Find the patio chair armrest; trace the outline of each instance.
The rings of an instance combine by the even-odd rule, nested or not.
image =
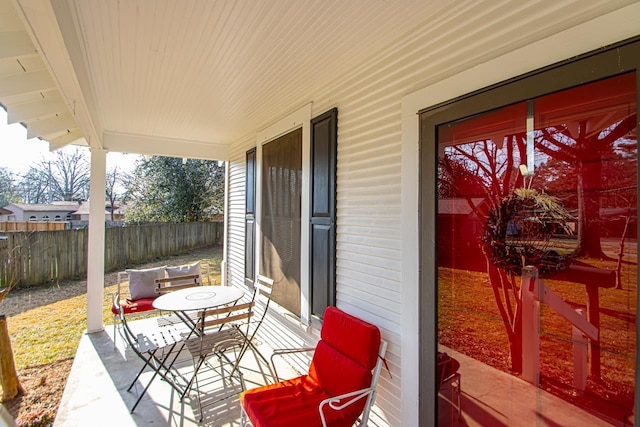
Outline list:
[[[275,376],[276,382],[280,381],[274,361],[274,356],[281,356],[298,353],[305,352],[311,352],[315,350],[315,347],[306,347],[304,348],[278,349],[274,349],[272,354],[270,358],[272,368]]]
[[[117,291],[113,291],[115,292],[109,292],[109,294],[111,297],[112,308],[116,310],[120,309],[119,308],[120,293]]]
[[[302,348],[280,349],[274,349],[273,352],[272,356],[283,355],[295,353],[304,352],[314,351],[316,347],[304,347],[306,348]]]
[[[336,396],[325,399],[321,402],[318,407],[323,427],[327,427],[323,409],[327,405],[333,410],[337,411],[341,410],[363,398],[366,398],[375,392],[374,387],[368,387],[363,389],[362,389]]]

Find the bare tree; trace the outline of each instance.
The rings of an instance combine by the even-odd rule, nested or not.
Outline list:
[[[0,170],[0,207],[5,206],[10,203],[18,201],[19,197],[16,191],[16,179],[12,172],[6,168],[2,167]]]
[[[0,403],[7,401],[19,395],[24,395],[24,389],[21,384],[18,377],[15,365],[14,356],[11,344],[11,340],[8,329],[7,317],[4,313],[0,313],[0,388],[2,392],[0,395]],[[15,273],[15,269],[12,269],[11,273],[7,275],[2,274],[2,280],[0,280],[0,303],[17,284]],[[17,257],[21,251],[16,251],[14,247],[7,259],[7,264],[14,264]]]
[[[23,202],[32,204],[37,203],[46,203],[50,201],[50,196],[48,190],[48,174],[32,166],[27,173],[21,178],[17,185],[17,191]]]
[[[107,172],[106,181],[106,196],[110,204],[110,211],[111,221],[114,221],[114,212],[116,209],[117,203],[124,193],[120,190],[132,179],[129,175],[116,166],[116,167]]]
[[[54,199],[67,201],[76,200],[84,200],[88,198],[88,194],[90,177],[90,164],[86,157],[86,151],[76,148],[72,151],[60,151],[56,152],[54,161],[48,162],[49,180],[49,185]]]
[[[30,169],[23,177],[18,185],[20,194],[26,203],[48,203],[58,200],[70,201],[75,200],[84,200],[88,198],[90,175],[90,165],[86,154],[86,150],[76,147],[72,150],[60,150],[55,153],[53,160],[42,160]]]
[[[598,258],[608,258],[601,248],[601,228],[602,220],[600,216],[601,199],[595,195],[604,184],[604,165],[616,156],[617,152],[625,149],[625,145],[633,145],[633,150],[637,150],[637,143],[632,143],[625,139],[634,127],[635,113],[607,126],[597,132],[590,129],[586,120],[579,121],[573,132],[566,126],[555,126],[543,128],[536,139],[536,146],[538,150],[552,158],[571,164],[576,178],[577,187],[575,191],[578,198],[578,249],[575,254]]]
[[[517,187],[522,185],[522,178],[517,171],[518,166],[526,156],[526,140],[524,135],[512,135],[504,139],[501,146],[488,139],[472,142],[467,144],[448,147],[444,157],[440,161],[440,171],[439,180],[451,183],[451,196],[464,198],[478,217],[485,220],[489,209],[494,209],[500,205],[501,201]],[[501,316],[509,341],[511,360],[511,369],[515,372],[521,372],[522,368],[521,334],[522,316],[521,312],[519,288],[515,278],[504,270],[495,267],[485,253],[487,270],[498,310]],[[477,206],[474,202],[474,198],[485,198],[487,203]]]

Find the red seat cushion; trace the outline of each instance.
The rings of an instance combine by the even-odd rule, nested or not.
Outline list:
[[[294,379],[245,391],[240,396],[240,401],[254,427],[321,427],[322,425],[318,407],[321,401],[329,397],[310,376],[305,375]],[[355,420],[349,412],[341,411],[334,411],[325,406],[325,415],[328,425],[339,427],[352,426]]]
[[[150,311],[155,309],[153,306],[153,302],[156,298],[143,298],[136,300],[131,300],[127,299],[125,300],[121,300],[120,303],[123,308],[125,314],[128,314],[140,312]],[[118,314],[118,310],[115,304],[112,307],[112,314]]]
[[[437,359],[437,367],[438,379],[439,383],[438,387],[441,387],[444,381],[448,379],[458,371],[460,367],[460,363],[455,359],[451,357],[445,352],[438,352]]]

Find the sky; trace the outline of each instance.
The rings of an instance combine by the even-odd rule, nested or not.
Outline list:
[[[37,164],[42,159],[47,159],[53,154],[49,152],[49,143],[36,138],[26,139],[27,131],[20,123],[7,125],[7,112],[2,108],[0,108],[0,167],[5,167],[16,174],[23,174],[27,172],[30,166]],[[131,172],[134,168],[135,160],[139,158],[139,155],[118,153],[107,153],[107,171],[117,166],[127,172]],[[69,147],[73,149],[74,145]]]

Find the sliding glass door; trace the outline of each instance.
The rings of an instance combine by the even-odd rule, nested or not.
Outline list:
[[[423,197],[431,194],[436,204],[423,200],[421,209],[434,211],[423,216],[423,306],[428,306],[430,295],[435,295],[436,348],[423,340],[423,367],[434,368],[435,373],[421,376],[422,396],[434,396],[438,425],[625,425],[634,423],[636,392],[638,222],[637,93],[638,77],[635,70],[612,73],[606,57],[602,78],[579,84],[562,83],[552,74],[563,75],[560,68],[499,87],[422,114]],[[576,63],[565,71],[583,72]],[[429,324],[430,313],[423,312],[424,326]],[[434,256],[428,253],[431,234]],[[424,378],[435,378],[435,394],[432,383]],[[517,99],[518,94],[537,94]],[[588,59],[598,66],[598,57]]]

